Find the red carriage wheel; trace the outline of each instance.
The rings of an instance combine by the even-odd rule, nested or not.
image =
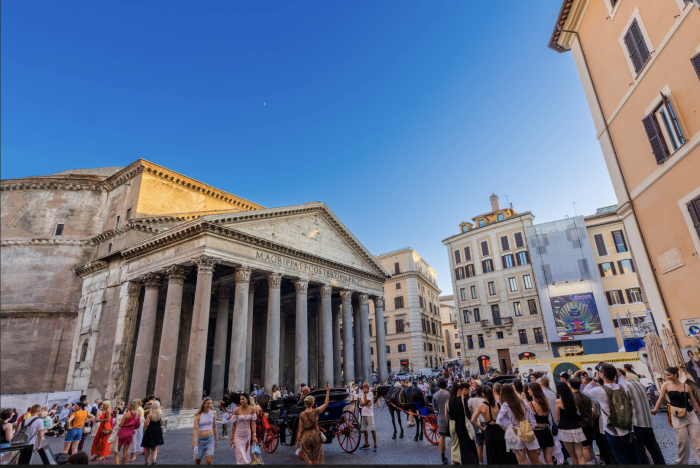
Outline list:
[[[264,449],[267,453],[273,453],[279,445],[279,432],[277,428],[272,426],[265,430],[264,435],[263,445]]]
[[[344,451],[350,453],[354,452],[359,448],[361,436],[359,424],[354,414],[348,410],[342,413],[336,432],[339,444]]]
[[[439,444],[439,439],[437,417],[434,415],[428,415],[424,420],[423,429],[425,436],[428,440],[430,442],[435,445]]]

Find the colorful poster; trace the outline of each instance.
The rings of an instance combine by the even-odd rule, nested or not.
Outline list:
[[[551,303],[558,336],[560,337],[573,337],[582,335],[599,334],[603,333],[602,327],[597,307],[592,293],[584,293],[571,295],[552,297]]]

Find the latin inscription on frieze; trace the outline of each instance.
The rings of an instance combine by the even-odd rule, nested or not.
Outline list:
[[[357,277],[329,269],[273,254],[262,252],[256,252],[256,259],[306,272],[310,274],[317,275],[358,286],[362,286],[362,280]]]

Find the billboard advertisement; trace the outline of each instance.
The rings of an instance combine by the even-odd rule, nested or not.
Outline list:
[[[558,336],[561,338],[566,337],[577,337],[583,335],[589,335],[602,334],[603,331],[596,303],[592,292],[585,293],[551,297],[551,302],[554,319]]]

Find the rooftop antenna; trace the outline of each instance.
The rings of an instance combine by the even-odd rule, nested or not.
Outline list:
[[[509,198],[508,200],[508,195],[506,194],[505,196],[507,200],[507,207],[510,207]]]
[[[576,207],[577,203],[575,202],[573,202],[575,212],[575,216],[577,216],[577,212]]]

